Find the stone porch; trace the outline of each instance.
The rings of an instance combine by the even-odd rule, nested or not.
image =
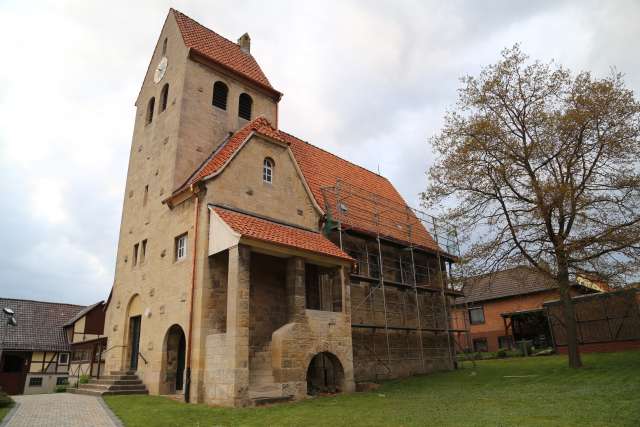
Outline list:
[[[228,257],[226,304],[226,332],[207,335],[205,347],[206,354],[204,394],[206,403],[230,406],[241,406],[304,398],[307,394],[307,371],[314,356],[320,353],[331,353],[340,364],[340,391],[352,391],[354,387],[348,288],[344,282],[344,266],[326,259],[312,258],[262,245],[253,246],[240,243],[227,249]],[[340,312],[307,309],[306,287],[311,283],[304,272],[319,264],[332,273],[332,280],[339,280],[340,298]]]

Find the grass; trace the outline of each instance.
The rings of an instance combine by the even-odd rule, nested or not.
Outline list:
[[[13,406],[13,404],[10,405],[2,407],[0,407],[0,424],[2,421],[8,413],[9,413]]]
[[[0,423],[10,411],[15,404],[12,398],[3,391],[0,386]]]
[[[479,361],[474,370],[467,362],[462,370],[387,382],[377,391],[311,399],[295,403],[275,405],[271,407],[234,409],[209,407],[205,405],[188,405],[157,396],[109,396],[104,399],[127,427],[180,426],[217,426],[236,425],[259,426],[271,425],[338,426],[416,426],[420,425],[455,426],[640,426],[640,351],[631,352],[584,355],[585,368],[571,371],[566,365],[566,357],[560,356]]]

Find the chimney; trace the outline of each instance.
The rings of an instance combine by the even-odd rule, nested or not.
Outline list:
[[[237,43],[244,52],[249,53],[250,53],[250,49],[251,39],[248,33],[244,33],[237,41]]]

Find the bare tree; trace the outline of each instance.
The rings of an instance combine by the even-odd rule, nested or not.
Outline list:
[[[638,272],[640,258],[640,106],[632,91],[625,87],[621,74],[614,72],[608,77],[596,79],[589,72],[573,73],[553,63],[531,62],[517,45],[504,51],[498,62],[483,69],[478,77],[463,77],[456,110],[446,115],[443,130],[431,141],[439,158],[428,173],[430,180],[423,198],[425,205],[433,208],[454,201],[455,207],[444,209],[447,217],[456,224],[463,238],[473,239],[464,257],[469,263],[485,271],[525,262],[545,273],[558,283],[568,335],[569,366],[577,368],[582,365],[578,350],[575,317],[569,291],[572,278],[579,271],[596,272],[612,281]]]

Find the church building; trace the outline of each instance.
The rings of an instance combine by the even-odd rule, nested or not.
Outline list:
[[[447,272],[456,257],[423,217],[409,207],[388,179],[349,162],[279,129],[278,108],[282,93],[274,88],[251,53],[251,38],[245,33],[234,43],[172,8],[168,13],[136,101],[137,108],[128,169],[113,288],[107,303],[104,333],[109,338],[104,352],[105,370],[116,376],[137,376],[151,394],[177,394],[186,401],[229,406],[242,406],[302,398],[311,394],[355,391],[355,384],[454,368],[455,352],[449,308],[457,293],[448,282]]]

